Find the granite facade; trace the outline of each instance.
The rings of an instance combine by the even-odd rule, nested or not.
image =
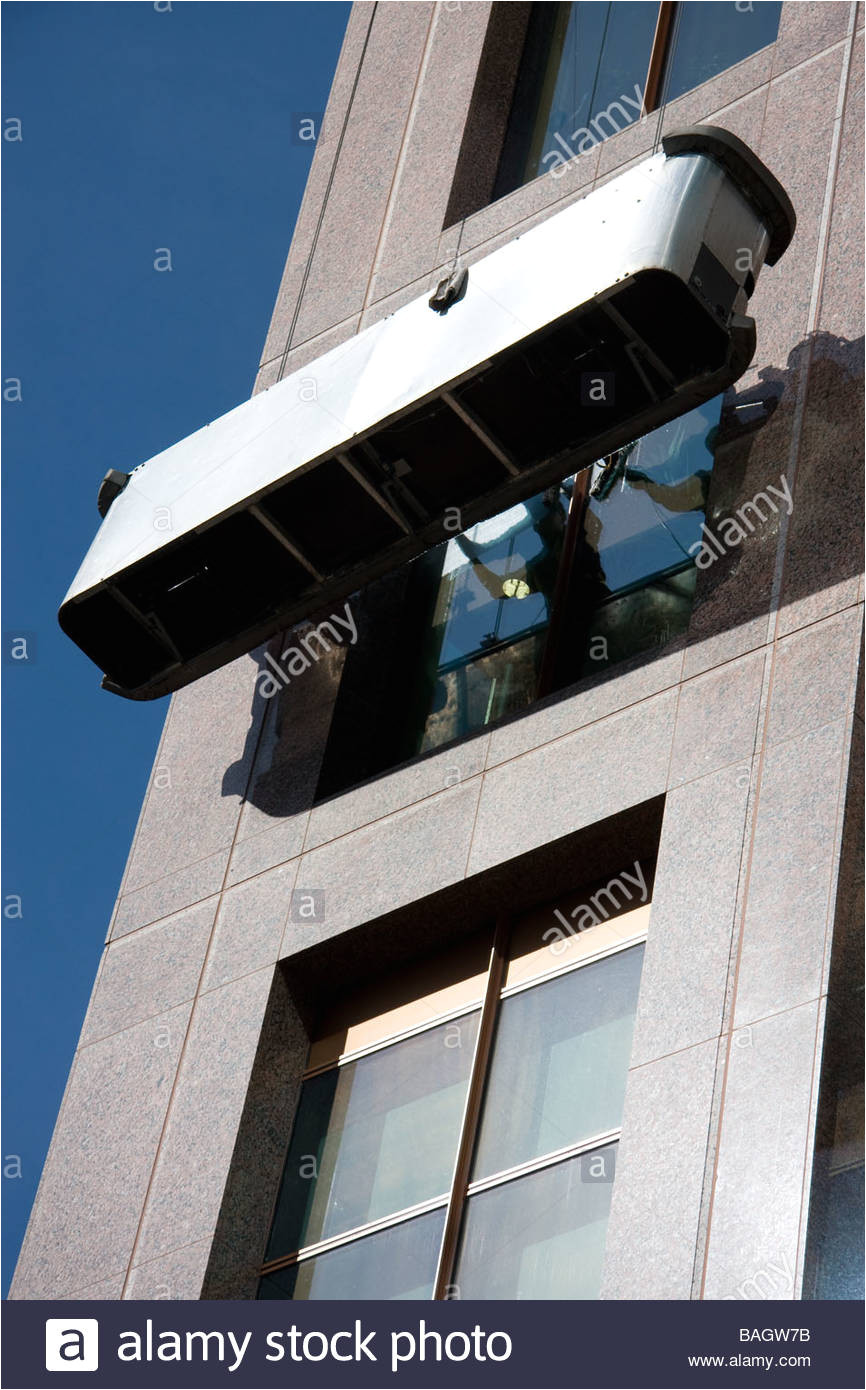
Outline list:
[[[829,956],[833,938],[862,608],[857,458],[863,371],[859,278],[863,60],[854,4],[784,4],[778,41],[571,162],[560,179],[545,176],[445,226],[492,6],[354,5],[256,382],[260,391],[433,284],[440,268],[476,260],[641,158],[667,129],[704,120],[743,136],[785,184],[799,213],[796,237],[777,267],[763,271],[751,308],[759,326],[756,360],[726,402],[757,388],[771,403],[764,426],[719,454],[708,505],[722,516],[784,474],[794,501],[700,577],[690,630],[662,652],[585,681],[474,737],[317,804],[316,786],[343,660],[337,652],[269,703],[256,696],[257,652],[174,696],[13,1287],[12,1297],[251,1297],[307,1042],[303,980],[342,967],[365,951],[411,953],[413,917],[434,941],[447,915],[532,864],[644,805],[663,806],[655,890],[608,1238],[604,1298],[740,1298],[767,1284],[778,1298],[797,1296]],[[321,890],[325,914],[313,924],[293,919],[292,891]]]

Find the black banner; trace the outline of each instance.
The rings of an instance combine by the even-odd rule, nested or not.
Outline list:
[[[811,1387],[860,1390],[864,1383],[863,1310],[861,1303],[737,1302],[369,1302],[345,1303],[261,1302],[6,1302],[3,1307],[3,1384],[6,1390],[27,1390],[62,1385],[64,1374],[75,1372],[73,1385],[82,1387],[169,1387],[301,1387],[305,1390],[336,1390],[340,1387],[459,1387],[502,1387],[506,1390],[557,1390],[561,1387],[624,1390],[699,1390],[703,1387]]]

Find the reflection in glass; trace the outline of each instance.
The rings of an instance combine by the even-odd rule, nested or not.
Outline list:
[[[373,584],[352,602],[363,640],[348,648],[317,788],[317,801],[527,708],[535,699],[642,653],[657,650],[688,628],[696,582],[695,554],[700,550],[721,396],[592,466],[589,497],[584,496],[585,475],[579,475],[570,530],[568,524],[576,480],[572,477],[433,548],[407,567]]]
[[[821,1300],[862,1300],[864,1293],[864,1118],[862,981],[863,977],[862,931],[843,925],[834,944],[818,1110],[809,1211],[803,1298]]]
[[[691,0],[677,6],[676,26],[664,94],[665,101],[670,101],[713,77],[766,46],[776,41],[782,6],[774,0],[761,0],[758,4],[746,5]]]
[[[476,1011],[307,1080],[303,1086],[266,1258],[270,1260],[448,1192],[478,1023]]]
[[[428,1300],[432,1298],[438,1256],[444,1224],[445,1206],[437,1210],[409,1220],[263,1277],[259,1286],[258,1299],[331,1300]]]
[[[589,152],[595,145],[639,119],[657,15],[656,5],[618,0],[614,3],[547,4],[534,6],[495,194],[497,198],[541,174],[561,168],[564,160]]]
[[[426,751],[524,706],[534,698],[555,586],[572,484],[571,478],[479,525],[441,546],[441,570],[425,664],[429,689],[428,708],[417,751]]]
[[[713,459],[712,448],[721,412],[722,396],[665,425],[594,466],[577,566],[580,601],[574,642],[582,652],[578,674],[592,674],[640,652],[662,646],[688,627],[696,581],[695,556],[701,545]]]
[[[474,1181],[616,1128],[620,1123],[643,954],[642,944],[506,998],[501,1004],[472,1172]]]
[[[580,670],[580,675],[589,676],[651,649],[660,649],[688,627],[694,599],[697,573],[693,567],[652,580],[599,604],[594,613]]]
[[[831,1146],[816,1150],[810,1210],[810,1267],[813,1273],[806,1297],[822,1300],[862,1300],[864,1293],[864,1260],[863,1237],[864,1211],[863,1110],[863,1083],[836,1097],[836,1127]]]
[[[472,1196],[467,1201],[454,1278],[461,1299],[593,1299],[598,1297],[617,1147],[614,1143]]]

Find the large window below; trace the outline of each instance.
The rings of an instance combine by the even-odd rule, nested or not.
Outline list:
[[[610,885],[576,906],[571,898],[478,934],[417,970],[343,1004],[321,1020],[309,1057],[263,1268],[260,1299],[592,1299],[598,1296],[649,905],[637,890],[612,904]]]

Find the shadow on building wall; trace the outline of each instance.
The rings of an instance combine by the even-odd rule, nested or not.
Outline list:
[[[853,342],[822,331],[796,344],[784,367],[763,367],[749,386],[726,393],[719,427],[706,521],[712,533],[768,485],[791,488],[793,510],[783,505],[736,545],[722,546],[712,563],[699,570],[694,608],[687,636],[557,692],[540,703],[552,704],[668,654],[676,644],[692,647],[769,616],[771,607],[795,605],[825,590],[856,583],[862,568],[863,471],[862,467],[863,337]],[[303,633],[305,626],[276,638],[250,655],[257,668],[248,734],[242,756],[223,773],[222,794],[242,796],[268,817],[284,818],[306,811],[315,802],[318,777],[347,648],[336,647],[268,699],[259,692],[272,661]],[[358,614],[359,642],[368,622],[391,624],[399,641],[403,578],[390,575],[350,601]],[[379,715],[382,673],[367,669],[357,691],[359,745]],[[786,525],[784,565],[780,576],[777,570],[779,530]],[[478,731],[446,747],[454,749],[480,735]],[[322,612],[308,626],[329,617]]]

